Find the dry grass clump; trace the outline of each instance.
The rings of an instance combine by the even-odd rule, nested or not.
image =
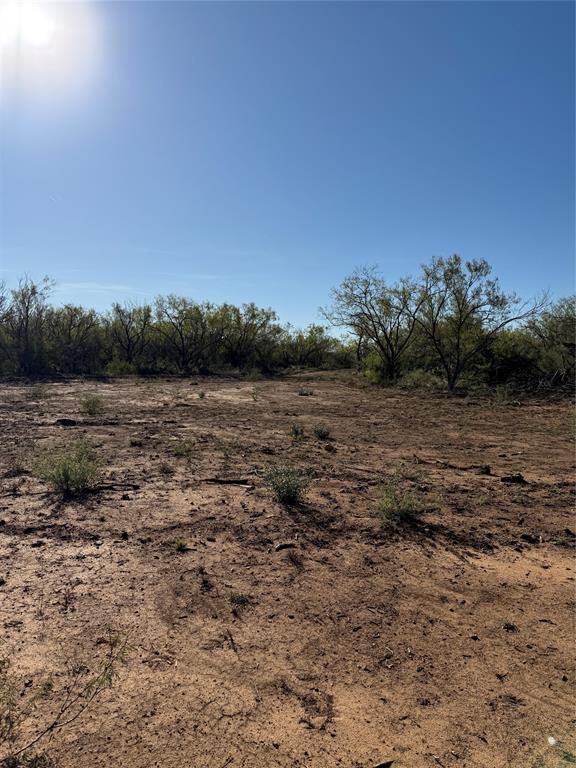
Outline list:
[[[64,449],[46,451],[37,461],[34,468],[35,475],[52,486],[55,490],[66,496],[73,496],[80,495],[94,489],[98,483],[101,475],[101,466],[93,448],[87,443],[80,441]]]

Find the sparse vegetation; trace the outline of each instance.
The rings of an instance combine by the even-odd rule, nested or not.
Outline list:
[[[86,394],[80,398],[80,409],[81,413],[91,416],[96,416],[101,415],[104,411],[104,403],[101,397],[95,394]]]
[[[96,657],[85,661],[74,657],[67,660],[63,668],[55,674],[47,674],[34,679],[21,680],[13,671],[10,656],[0,660],[0,747],[5,754],[0,765],[4,768],[47,768],[51,763],[45,755],[37,753],[39,746],[77,720],[90,708],[103,691],[112,686],[119,673],[120,666],[127,661],[128,646],[126,637],[109,631],[107,638],[102,639],[102,652]]]
[[[324,424],[319,424],[315,426],[313,431],[316,438],[320,440],[329,440],[331,432],[329,428]]]
[[[198,393],[198,399],[204,399],[206,395],[206,394],[204,390],[200,390]]]
[[[37,461],[34,468],[36,476],[53,486],[55,490],[66,496],[76,496],[92,490],[96,487],[101,475],[101,463],[97,458],[94,450],[87,442],[78,442],[69,448],[46,451]]]
[[[313,390],[304,387],[300,387],[298,391],[298,395],[301,396],[311,396],[314,394]]]
[[[288,466],[282,465],[270,466],[263,472],[263,476],[267,484],[273,492],[276,498],[280,503],[289,505],[302,503],[312,479],[309,473],[305,473],[298,469]]]
[[[132,447],[142,447],[144,443],[143,439],[141,437],[135,436],[131,436],[129,439],[129,446]]]
[[[178,457],[183,458],[190,460],[192,456],[194,448],[194,443],[188,439],[184,439],[186,440],[181,440],[172,445],[171,449],[173,454]]]
[[[400,489],[397,480],[391,480],[383,487],[378,506],[378,510],[383,525],[398,528],[414,525],[424,510],[422,503],[411,492]]]
[[[251,601],[250,597],[244,594],[240,593],[233,593],[230,597],[230,601],[233,606],[238,607],[245,607],[249,605]]]
[[[304,428],[301,424],[297,423],[292,423],[290,430],[290,436],[295,440],[299,440],[303,438],[304,434]]]
[[[184,540],[180,539],[179,539],[174,542],[174,547],[176,552],[182,554],[188,552],[189,550],[188,544]]]

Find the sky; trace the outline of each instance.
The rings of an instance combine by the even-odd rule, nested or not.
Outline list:
[[[389,281],[414,273],[432,257],[460,253],[466,259],[487,258],[504,287],[528,298],[546,288],[556,297],[574,292],[574,51],[575,5],[571,2],[237,2],[104,1],[42,2],[40,21],[20,22],[19,37],[0,40],[0,277],[12,286],[24,272],[37,279],[46,273],[56,280],[54,303],[77,303],[103,310],[114,301],[146,301],[163,292],[202,300],[273,306],[282,320],[299,326],[318,321],[332,289],[357,266],[376,264]]]

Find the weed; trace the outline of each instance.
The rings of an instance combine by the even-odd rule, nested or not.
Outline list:
[[[81,413],[91,416],[96,416],[101,415],[104,411],[104,404],[102,398],[95,394],[86,394],[80,400],[80,409]]]
[[[290,430],[290,435],[294,440],[298,440],[303,438],[304,434],[304,428],[301,424],[297,423],[292,423]]]
[[[284,504],[296,504],[301,503],[311,482],[311,478],[310,474],[288,466],[277,465],[269,467],[263,472],[263,476],[266,482],[273,492],[277,500]]]
[[[424,510],[420,502],[409,492],[399,490],[397,483],[395,481],[391,481],[384,487],[378,507],[383,526],[400,527],[414,525],[418,518]]]
[[[45,755],[35,754],[37,746],[41,741],[50,739],[68,725],[79,719],[105,689],[111,687],[119,672],[119,666],[126,661],[128,648],[126,639],[109,631],[109,636],[98,641],[103,647],[100,654],[86,662],[77,658],[67,659],[63,669],[54,674],[33,681],[23,681],[12,674],[10,658],[0,659],[0,746],[5,755],[0,764],[5,768],[48,768],[51,764]]]
[[[185,541],[181,539],[174,541],[175,552],[180,553],[180,554],[188,552],[189,550],[190,549]]]
[[[37,401],[45,399],[48,395],[48,389],[46,385],[38,383],[33,385],[26,389],[25,394],[25,399],[28,401]]]
[[[130,437],[128,442],[130,447],[142,447],[144,443],[143,439],[139,437],[135,436],[131,437]]]
[[[302,387],[298,390],[298,395],[301,396],[311,396],[314,394],[313,390]]]
[[[205,391],[201,390],[198,393],[198,398],[200,399],[204,399],[206,395]]]
[[[331,434],[330,430],[325,424],[320,424],[315,427],[313,431],[316,438],[320,440],[328,440]]]
[[[175,468],[168,462],[165,461],[160,463],[159,467],[158,467],[160,474],[167,476],[175,474]]]
[[[187,439],[186,440],[182,440],[176,443],[172,447],[172,452],[175,456],[183,458],[190,460],[192,456],[194,444],[191,440]]]
[[[243,607],[248,606],[251,602],[250,597],[244,594],[240,593],[233,593],[230,597],[230,601],[233,606],[239,607]]]
[[[66,449],[47,452],[38,460],[35,466],[35,473],[39,478],[52,485],[55,490],[66,496],[76,496],[94,489],[100,478],[100,464],[92,447],[84,442],[79,442]]]

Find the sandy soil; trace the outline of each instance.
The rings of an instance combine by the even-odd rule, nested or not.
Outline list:
[[[475,398],[449,398],[364,387],[343,375],[321,375],[252,383],[228,379],[51,383],[40,390],[10,383],[0,386],[0,617],[2,652],[27,687],[79,650],[96,659],[100,641],[110,628],[129,635],[130,654],[116,681],[82,716],[44,745],[58,768],[181,768],[226,768],[282,766],[373,768],[557,766],[573,763],[574,676],[574,462],[569,403],[538,401],[500,407]],[[65,502],[29,472],[34,452],[88,438],[106,462],[101,489],[85,498]],[[258,472],[274,462],[314,469],[316,477],[303,507],[287,509],[275,501]],[[382,486],[393,477],[427,507],[419,525],[402,532],[383,528],[377,511]],[[80,415],[79,398],[88,391],[104,398],[105,414],[92,418]],[[319,422],[329,425],[333,439],[321,442],[311,432]],[[306,428],[303,440],[292,441],[288,431],[295,420]],[[174,455],[174,446],[187,439],[189,456]],[[502,481],[520,472],[527,483]],[[314,390],[311,396],[298,395],[301,385]]]

